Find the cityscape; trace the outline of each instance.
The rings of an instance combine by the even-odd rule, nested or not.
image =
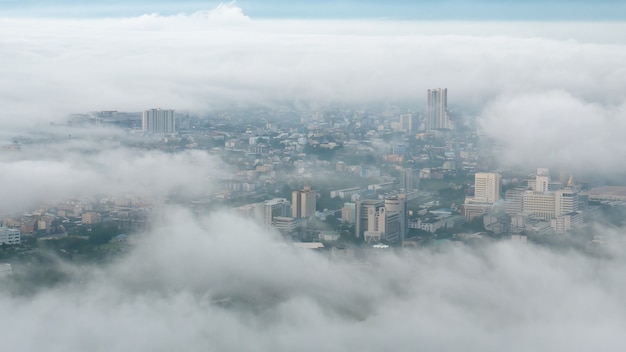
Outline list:
[[[373,2],[345,18],[323,17],[307,2],[260,4],[252,2],[219,3],[209,10],[187,10],[207,4],[137,3],[127,5],[100,4],[100,9],[78,3],[64,4],[66,16],[33,1],[33,16],[18,4],[0,5],[0,24],[10,36],[0,39],[0,55],[7,57],[0,97],[4,110],[0,143],[1,190],[0,215],[0,310],[4,343],[15,350],[262,350],[459,350],[622,350],[626,285],[621,268],[626,262],[626,172],[621,163],[626,151],[621,132],[626,127],[625,18],[608,16],[593,6],[624,10],[618,2],[564,4],[559,1],[531,5],[546,12],[539,19],[519,0],[503,6],[521,16],[480,12],[482,3],[426,2],[418,8],[402,2],[384,5]],[[330,11],[348,5],[319,5]],[[275,17],[265,12],[276,5]],[[123,8],[131,14],[114,15]]]

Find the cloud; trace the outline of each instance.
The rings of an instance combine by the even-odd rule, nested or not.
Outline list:
[[[339,351],[354,350],[374,351],[384,348],[406,351],[417,349],[456,351],[461,346],[470,350],[547,351],[569,349],[619,350],[625,341],[623,336],[626,284],[619,270],[626,258],[620,248],[612,257],[591,257],[575,252],[555,252],[539,247],[501,242],[480,248],[444,247],[437,251],[373,252],[363,261],[346,262],[333,260],[324,255],[284,246],[276,234],[226,212],[197,216],[181,208],[167,208],[154,228],[126,258],[104,267],[84,267],[73,274],[81,279],[25,297],[14,297],[0,292],[0,313],[12,317],[1,322],[0,337],[8,344],[22,351],[40,350],[44,345],[49,350],[168,350],[175,347],[189,350],[212,349],[226,350],[253,349],[258,351],[317,350]],[[27,337],[17,332],[29,330]]]
[[[0,19],[5,34],[0,40],[0,52],[4,63],[1,68],[0,100],[6,117],[1,123],[22,125],[38,121],[59,121],[71,112],[111,109],[137,111],[158,105],[182,110],[205,111],[230,103],[271,104],[288,102],[323,103],[333,102],[348,103],[405,102],[418,112],[424,109],[426,88],[448,87],[450,105],[478,110],[500,94],[527,94],[537,91],[562,90],[591,102],[617,104],[623,100],[626,53],[624,38],[614,33],[625,33],[620,23],[507,23],[340,21],[248,20],[240,8],[231,3],[221,5],[213,10],[187,15],[162,16],[154,15],[120,19]]]
[[[0,155],[0,191],[5,195],[0,203],[0,212],[18,212],[43,202],[53,202],[74,197],[90,197],[103,194],[109,195],[132,194],[155,198],[175,196],[180,197],[198,197],[209,194],[215,185],[215,180],[228,172],[228,167],[215,157],[210,155],[205,151],[195,150],[173,153],[167,153],[157,150],[145,150],[126,147],[120,142],[129,137],[119,130],[95,129],[86,130],[61,128],[47,130],[62,133],[61,138],[39,139],[32,143],[23,144],[20,152],[6,152]],[[138,138],[138,142],[149,143],[149,140]],[[71,139],[66,136],[68,132],[73,135]],[[30,138],[36,138],[34,133]]]
[[[123,147],[124,133],[103,129],[91,133],[47,127],[37,131],[16,128],[35,123],[63,120],[68,113],[107,109],[135,111],[158,106],[203,112],[224,103],[336,102],[355,103],[410,101],[416,110],[424,106],[426,88],[449,87],[449,104],[479,110],[483,131],[504,145],[506,159],[531,164],[543,160],[571,160],[574,153],[594,165],[606,165],[598,155],[624,152],[617,133],[623,129],[626,48],[622,37],[606,42],[602,35],[624,26],[612,24],[569,24],[559,29],[599,33],[589,40],[564,38],[548,25],[534,24],[542,38],[510,24],[422,23],[370,21],[251,21],[232,3],[208,12],[170,16],[149,15],[123,19],[0,19],[4,35],[0,37],[2,140],[11,141],[19,130],[36,142],[23,144],[21,153],[0,155],[1,211],[25,208],[39,201],[61,199],[80,190],[82,196],[129,191],[163,198],[171,194],[196,195],[206,193],[225,167],[204,151],[167,153]],[[477,350],[548,351],[574,349],[622,350],[624,343],[626,281],[620,269],[626,264],[623,245],[614,247],[606,257],[500,242],[474,248],[447,246],[434,250],[367,252],[363,259],[339,262],[323,253],[304,252],[285,245],[278,234],[223,210],[202,215],[178,207],[164,207],[151,230],[139,237],[133,250],[115,262],[100,266],[62,267],[73,280],[23,296],[12,295],[9,284],[0,287],[0,334],[3,343],[19,351],[232,350],[280,351],[411,350]],[[621,230],[606,231],[618,237]]]
[[[563,91],[540,91],[532,94],[512,95],[504,95],[494,101],[483,110],[479,119],[482,131],[501,145],[502,149],[498,156],[504,167],[513,165],[531,167],[538,165],[551,165],[581,170],[602,170],[606,172],[622,172],[626,171],[619,162],[626,154],[626,145],[620,135],[621,131],[626,127],[626,103],[604,105],[596,102],[590,102]]]
[[[236,6],[235,1],[232,1],[228,3],[221,3],[211,10],[207,11],[198,11],[194,12],[191,16],[193,18],[200,18],[215,22],[222,24],[242,23],[247,23],[251,19],[244,14],[242,8]]]

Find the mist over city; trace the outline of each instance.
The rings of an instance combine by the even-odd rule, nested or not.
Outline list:
[[[479,2],[425,1],[290,3],[279,0],[264,2],[59,2],[0,2],[0,77],[0,280],[0,340],[15,351],[169,351],[173,350],[266,351],[377,351],[384,350],[490,351],[623,350],[626,324],[626,228],[626,140],[626,19],[620,1]]]

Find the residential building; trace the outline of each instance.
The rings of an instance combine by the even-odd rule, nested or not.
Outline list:
[[[435,130],[452,129],[453,127],[448,117],[447,102],[447,88],[438,88],[436,89],[429,89],[427,92],[427,114],[426,127],[427,131]]]
[[[168,109],[151,109],[143,111],[142,116],[142,130],[144,133],[159,134],[170,134],[176,132],[176,123],[175,114],[174,110]]]
[[[0,227],[0,244],[7,244],[9,245],[20,244],[21,241],[21,237],[20,230],[18,229],[4,227]]]

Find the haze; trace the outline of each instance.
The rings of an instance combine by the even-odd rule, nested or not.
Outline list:
[[[187,7],[161,15],[148,11],[140,16],[43,16],[27,16],[11,7],[0,19],[0,126],[2,143],[9,143],[17,136],[72,135],[58,143],[40,142],[23,146],[21,154],[0,156],[0,211],[22,210],[80,189],[80,196],[129,192],[146,193],[154,197],[207,194],[231,167],[202,151],[169,154],[157,150],[141,151],[118,144],[120,139],[135,138],[117,130],[88,131],[49,126],[64,123],[70,113],[102,110],[139,111],[156,106],[201,114],[232,106],[288,106],[306,110],[329,104],[399,104],[419,113],[425,109],[426,89],[447,86],[452,104],[475,118],[481,133],[501,146],[500,163],[505,166],[577,165],[618,174],[625,173],[626,139],[626,26],[622,18],[536,21],[526,18],[514,22],[499,18],[488,21],[440,21],[308,18],[253,18],[242,4],[228,3],[209,9]],[[622,228],[604,228],[600,231],[620,245],[595,257],[570,250],[554,251],[539,246],[496,243],[480,248],[448,246],[431,250],[374,253],[361,263],[343,262],[285,245],[279,235],[225,209],[200,215],[182,206],[159,206],[155,226],[141,237],[141,244],[117,261],[100,267],[63,266],[71,282],[18,295],[13,287],[0,287],[0,341],[14,351],[169,351],[173,350],[336,351],[424,350],[467,351],[621,351],[626,344],[626,278],[621,269],[626,263]]]

